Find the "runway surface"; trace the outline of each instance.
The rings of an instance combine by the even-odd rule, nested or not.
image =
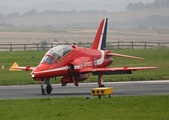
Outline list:
[[[94,88],[98,87],[97,83],[79,83],[79,86],[77,87],[73,85],[75,84],[68,84],[67,86],[63,87],[59,84],[52,84],[53,90],[51,94],[49,95],[42,95],[41,92],[40,85],[28,85],[10,86],[0,86],[0,99],[16,99],[35,98],[47,98],[66,97],[78,97],[82,96],[87,97],[92,97],[92,95],[90,93],[91,89]],[[162,81],[147,81],[127,82],[106,82],[104,83],[106,87],[112,87],[114,88],[114,92],[112,95],[112,96],[139,95],[164,95],[169,94],[169,80],[164,80]]]

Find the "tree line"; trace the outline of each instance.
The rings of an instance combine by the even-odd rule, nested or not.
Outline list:
[[[125,8],[128,10],[133,10],[148,9],[156,9],[165,8],[169,8],[169,0],[156,0],[155,2],[143,4],[142,2],[137,3],[133,4],[134,3],[127,4],[129,5]]]
[[[135,19],[128,21],[130,20],[126,21],[121,21],[121,22],[119,21],[112,23],[115,28],[122,27],[127,28],[132,27],[136,27],[137,25],[137,29],[143,29],[143,30],[151,28],[164,28],[169,29],[169,16],[151,15],[153,16],[150,16],[145,19]]]
[[[30,16],[39,15],[54,14],[61,14],[68,13],[72,14],[79,13],[97,13],[102,12],[103,13],[107,11],[103,10],[101,11],[93,10],[79,11],[79,12],[74,9],[73,9],[70,11],[60,11],[56,10],[52,11],[53,10],[48,10],[40,12],[36,12],[38,11],[35,9],[33,9],[29,11],[22,14],[18,13],[20,12],[15,12],[5,15],[2,13],[0,13],[0,20],[8,19],[21,17]]]

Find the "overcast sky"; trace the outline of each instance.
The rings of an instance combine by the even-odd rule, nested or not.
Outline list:
[[[0,4],[13,6],[16,7],[21,7],[29,5],[36,3],[52,2],[59,1],[73,2],[78,4],[90,2],[101,3],[109,3],[113,4],[126,3],[132,3],[130,2],[135,3],[141,2],[144,3],[150,3],[156,1],[154,0],[0,0]]]

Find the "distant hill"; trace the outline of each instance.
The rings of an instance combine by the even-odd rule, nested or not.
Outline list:
[[[78,12],[74,10],[70,12],[52,11],[46,11],[38,13],[35,9],[28,11],[28,12],[18,16],[18,13],[14,13],[9,16],[5,16],[5,19],[0,19],[0,24],[10,24],[11,26],[18,27],[26,27],[30,26],[35,27],[57,27],[78,28],[97,28],[100,21],[102,19],[105,17],[109,17],[109,24],[108,22],[110,28],[125,28],[136,27],[140,26],[169,28],[169,23],[166,21],[169,21],[168,12],[169,14],[169,9],[165,8],[164,9],[154,10],[146,10],[128,11],[116,12],[96,11],[84,11]]]
[[[151,9],[138,9],[136,10],[109,12],[105,10],[111,9],[111,11],[113,7],[110,3],[110,5],[106,4],[107,5],[96,4],[90,3],[78,5],[71,2],[50,2],[48,3],[35,4],[33,5],[21,8],[17,8],[9,6],[0,5],[0,18],[0,26],[26,27],[57,27],[78,28],[97,28],[100,21],[102,19],[105,17],[109,17],[109,28],[131,28],[135,27],[148,28],[158,27],[159,28],[169,28],[169,9],[168,7],[164,7],[159,9],[159,7]],[[150,4],[151,5],[155,6],[167,2],[166,0],[156,0],[156,1]],[[9,12],[9,10],[13,10],[12,12],[7,14],[3,14],[3,12]],[[99,9],[101,8],[104,10],[96,10]],[[86,7],[87,5],[88,9]],[[22,11],[22,13],[19,12]],[[82,9],[84,10],[79,10]]]
[[[11,6],[3,5],[0,4],[0,14],[5,14],[14,12],[18,12],[18,8],[16,7]]]

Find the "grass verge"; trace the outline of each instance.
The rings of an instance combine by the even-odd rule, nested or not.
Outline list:
[[[39,120],[43,119],[46,120],[48,119],[53,120],[60,119],[58,120],[63,120],[67,119],[72,120],[76,119],[77,120],[91,120],[89,119],[98,120],[113,120],[111,119],[120,120],[133,120],[131,119],[140,120],[167,120],[169,116],[169,103],[168,98],[169,100],[169,95],[161,95],[157,96],[116,96],[109,98],[105,96],[98,100],[96,96],[94,99],[88,100],[84,98],[80,97],[81,98],[55,98],[33,99],[10,100],[0,100],[0,113],[1,119],[6,120]]]

